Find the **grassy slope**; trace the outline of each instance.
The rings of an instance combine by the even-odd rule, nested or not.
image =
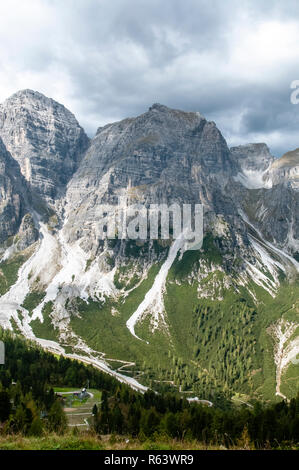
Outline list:
[[[47,302],[44,306],[42,311],[43,315],[44,321],[42,322],[38,319],[31,321],[30,325],[34,333],[37,337],[55,341],[59,342],[59,333],[58,329],[55,329],[52,322],[51,317],[52,310],[53,306],[52,302]]]
[[[18,272],[20,268],[31,255],[32,254],[30,249],[28,249],[16,255],[7,261],[0,263],[0,295],[4,295],[9,290],[12,285],[16,283],[18,276]]]
[[[105,303],[94,302],[90,300],[88,304],[78,299],[77,306],[80,316],[73,315],[71,321],[71,326],[75,333],[84,338],[88,345],[97,350],[105,352],[107,357],[127,361],[137,361],[139,367],[142,362],[150,357],[155,363],[155,357],[158,361],[161,351],[157,350],[155,339],[150,345],[133,337],[126,326],[126,322],[144,298],[145,294],[149,290],[160,267],[159,265],[155,265],[150,270],[146,279],[133,291],[125,298],[118,301],[107,299]],[[114,316],[111,313],[112,306],[120,313]],[[164,353],[167,341],[165,337],[163,337],[164,345]]]
[[[78,435],[70,434],[65,436],[49,435],[42,437],[4,436],[0,436],[0,450],[218,450],[224,448],[221,446],[208,446],[203,443],[196,441],[182,441],[164,438],[160,438],[155,441],[147,441],[143,442],[138,439],[128,439],[122,436],[106,436],[98,437],[88,433],[81,433]],[[250,449],[249,445],[245,440],[238,446],[230,450]]]

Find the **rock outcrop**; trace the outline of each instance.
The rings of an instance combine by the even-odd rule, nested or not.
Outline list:
[[[27,213],[28,214],[25,214],[21,222],[20,227],[18,233],[18,239],[16,243],[16,246],[17,250],[21,251],[32,245],[32,244],[38,240],[39,234],[39,233],[35,225],[34,220],[31,214]]]

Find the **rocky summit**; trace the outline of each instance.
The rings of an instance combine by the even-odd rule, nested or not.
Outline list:
[[[20,165],[20,169],[24,177],[36,191],[45,198],[52,199],[62,194],[69,179],[77,169],[81,158],[88,145],[88,139],[83,130],[79,125],[74,116],[63,106],[39,93],[28,90],[24,90],[13,95],[0,106],[0,135],[6,148]]]
[[[287,153],[280,160],[272,156],[266,144],[256,143],[230,148],[214,122],[209,122],[198,112],[185,112],[154,103],[143,115],[100,127],[91,141],[71,112],[53,100],[29,89],[17,93],[0,105],[0,168],[1,190],[0,221],[0,325],[34,340],[49,350],[90,363],[143,392],[148,386],[158,391],[170,389],[216,403],[224,399],[246,401],[254,398],[273,400],[280,396],[290,398],[296,394],[299,383],[297,356],[299,352],[299,230],[298,149]],[[129,204],[204,204],[204,241],[201,249],[188,252],[178,240],[151,240],[101,239],[99,235],[100,209],[103,204],[116,205],[121,198]]]

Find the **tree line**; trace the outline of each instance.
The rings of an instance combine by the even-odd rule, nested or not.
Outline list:
[[[149,390],[143,395],[137,394],[131,390],[124,389],[120,386],[115,394],[103,393],[101,407],[93,410],[95,415],[94,428],[98,434],[119,434],[130,435],[141,439],[156,438],[163,436],[179,439],[197,440],[209,444],[217,444],[221,443],[226,446],[236,445],[244,436],[257,448],[263,448],[268,445],[275,447],[284,443],[299,443],[299,395],[288,403],[284,401],[266,406],[258,402],[251,408],[245,406],[237,407],[233,406],[228,410],[191,403],[178,395],[170,394],[161,395]]]

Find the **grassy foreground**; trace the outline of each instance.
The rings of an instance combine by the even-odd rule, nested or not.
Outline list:
[[[126,438],[122,436],[108,435],[100,437],[88,432],[84,432],[77,435],[71,433],[61,436],[54,434],[50,434],[43,437],[25,437],[21,435],[0,436],[0,450],[255,450],[253,446],[245,436],[238,444],[227,449],[222,445],[216,445],[212,446],[195,440],[183,440],[170,439],[166,437],[157,439],[157,442],[152,440],[142,441],[138,439]],[[287,446],[286,448],[290,450],[299,450],[298,446]],[[263,448],[268,451],[271,446]],[[283,445],[280,449],[284,449]]]

